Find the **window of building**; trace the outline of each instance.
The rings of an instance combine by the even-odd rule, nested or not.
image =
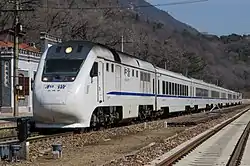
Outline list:
[[[24,75],[23,74],[19,74],[18,80],[18,84],[21,86],[22,86],[22,90],[19,91],[19,95],[26,96],[24,95],[29,95],[29,83],[30,85],[29,77],[24,77]]]
[[[114,64],[111,64],[111,72],[114,72]]]
[[[108,73],[109,69],[109,63],[106,63],[106,70]]]

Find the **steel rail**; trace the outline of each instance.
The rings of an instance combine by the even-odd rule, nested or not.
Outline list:
[[[8,126],[4,127],[0,127],[0,131],[4,130],[8,130],[17,129],[17,127],[15,126]]]
[[[249,111],[249,108],[248,108],[237,115],[231,119],[226,121],[226,122],[218,126],[217,127],[206,134],[202,136],[193,142],[189,144],[183,148],[179,150],[175,153],[162,161],[156,165],[159,166],[163,166],[167,165],[168,166],[173,164],[178,161],[178,160],[182,158],[189,153],[194,149],[204,142],[209,138],[215,134],[226,126],[231,123],[237,119],[241,116],[248,111]]]
[[[249,121],[245,129],[237,143],[231,156],[227,164],[227,166],[235,166],[240,164],[241,159],[244,152],[247,141],[249,136],[250,130],[250,121]]]
[[[40,135],[34,136],[27,138],[27,142],[34,143],[32,142],[44,141],[52,139],[54,139],[67,136],[73,135],[73,132],[65,132],[67,133],[63,133],[48,135]],[[16,144],[21,142],[16,138],[18,137],[11,137],[14,139],[9,138],[11,139],[7,139],[3,141],[0,138],[0,145],[12,144]]]

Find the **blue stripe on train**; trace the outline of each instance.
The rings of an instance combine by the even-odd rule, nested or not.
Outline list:
[[[147,96],[152,97],[156,95],[151,93],[146,93],[130,92],[121,92],[114,91],[106,93],[109,95],[125,96]],[[157,95],[157,97],[173,98],[187,98],[202,99],[216,99],[218,98],[202,97],[198,97],[182,96],[166,95]],[[226,99],[220,99],[223,100],[228,100]]]

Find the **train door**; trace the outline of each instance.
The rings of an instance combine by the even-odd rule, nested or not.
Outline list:
[[[104,101],[104,62],[101,60],[99,60],[98,63],[98,76],[97,80],[98,78],[97,85],[97,92],[98,94],[97,93],[98,98],[98,102],[100,102],[100,103]]]
[[[121,91],[121,66],[117,65],[115,67],[115,87],[117,91]]]
[[[190,96],[189,100],[191,107],[193,104],[193,83],[191,81],[190,88]]]

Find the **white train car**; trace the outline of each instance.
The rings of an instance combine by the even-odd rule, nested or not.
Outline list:
[[[33,95],[33,107],[35,124],[37,128],[83,128],[93,126],[102,126],[114,124],[129,119],[138,119],[142,120],[149,119],[153,117],[166,117],[169,112],[187,111],[193,109],[209,109],[212,105],[219,104],[236,104],[241,102],[241,98],[240,94],[202,81],[186,77],[180,74],[156,67],[150,63],[120,52],[114,50],[103,45],[93,43],[85,41],[70,41],[54,45],[47,49],[44,53],[39,64],[34,84]]]
[[[175,112],[182,111],[186,110],[185,106],[191,106],[192,108],[192,101],[190,97],[191,94],[189,89],[191,86],[191,79],[184,76],[180,74],[165,70],[166,69],[157,68],[157,72],[156,77],[157,82],[156,87],[157,85],[157,90],[152,93],[157,93],[157,104],[158,108],[156,109],[164,109],[169,111],[167,112]]]

